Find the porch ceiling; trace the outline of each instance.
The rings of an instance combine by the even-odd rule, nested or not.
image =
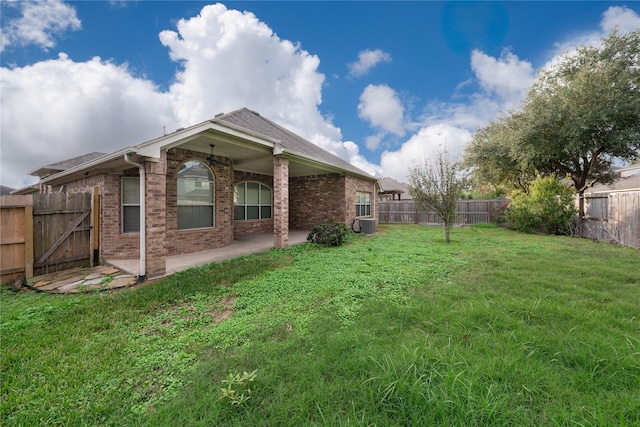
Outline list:
[[[214,155],[231,159],[234,169],[238,171],[257,173],[267,175],[273,175],[273,159],[272,148],[249,143],[240,139],[232,138],[225,135],[220,135],[213,131],[207,131],[199,134],[188,140],[181,143],[178,147],[189,150],[208,154],[212,153],[210,145],[214,143]],[[289,176],[294,177],[312,175],[325,174],[333,171],[325,165],[315,164],[315,162],[304,159],[295,158],[290,158],[289,167]]]

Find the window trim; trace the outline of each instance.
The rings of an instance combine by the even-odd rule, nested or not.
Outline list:
[[[181,163],[177,170],[176,175],[176,229],[178,232],[205,229],[216,228],[216,193],[215,189],[216,181],[216,177],[214,171],[205,162],[200,159],[188,159]],[[179,181],[186,179],[180,177],[179,173],[183,166],[190,162],[199,163],[208,170],[211,179],[208,181],[211,185],[211,203],[197,205],[181,204],[179,189]],[[211,206],[212,210],[212,226],[198,227],[180,228],[180,206]],[[200,183],[200,189],[202,181],[193,180],[194,183]]]
[[[234,221],[255,221],[272,220],[274,215],[273,208],[273,188],[266,184],[256,181],[244,181],[234,184]],[[250,204],[246,203],[247,193],[247,185],[248,183],[258,184],[258,204]],[[236,187],[243,184],[244,188],[244,198],[245,203],[240,204],[236,203]],[[248,214],[247,207],[258,207],[258,218],[248,218]],[[269,203],[263,203],[262,196],[263,187],[269,190],[271,195]],[[236,207],[244,207],[244,212],[243,219],[236,219]],[[270,217],[262,217],[262,207],[270,207]]]
[[[357,218],[370,217],[372,216],[371,212],[372,204],[372,193],[369,192],[357,191],[356,192],[355,211]],[[363,203],[360,198],[361,194],[362,195],[366,196],[368,200]],[[366,213],[363,215],[357,215],[363,208]]]
[[[120,190],[120,219],[121,217],[120,226],[120,230],[121,234],[140,234],[140,222],[138,221],[138,231],[125,231],[125,207],[136,207],[141,208],[140,194],[139,190],[140,180],[140,176],[130,176],[126,175],[121,177]],[[138,201],[136,203],[125,203],[125,182],[130,181],[137,182],[138,186],[138,191],[136,192]]]

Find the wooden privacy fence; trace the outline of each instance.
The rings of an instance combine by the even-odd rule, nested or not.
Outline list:
[[[601,240],[633,247],[640,248],[640,191],[622,191],[618,192],[585,194],[584,198],[586,215],[580,227],[580,236],[597,240]]]
[[[99,236],[99,208],[98,192],[95,188],[93,193],[61,193],[27,196],[1,196],[0,201],[0,212],[2,228],[0,234],[0,273],[2,284],[13,280],[23,275],[29,278],[33,276],[67,269],[79,266],[92,265],[96,262]]]
[[[378,205],[378,221],[382,223],[410,223],[414,224],[437,223],[442,223],[441,219],[434,212],[418,212],[414,201],[380,201]],[[457,203],[455,224],[491,223],[496,214],[509,203],[509,200],[503,199],[494,199],[492,200],[459,200]]]

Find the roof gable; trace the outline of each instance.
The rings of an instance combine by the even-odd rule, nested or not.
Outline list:
[[[246,108],[243,108],[229,113],[216,116],[213,121],[223,124],[228,123],[237,127],[241,127],[256,133],[278,140],[285,150],[306,156],[323,162],[335,167],[360,175],[371,176],[365,172],[346,161],[303,138],[296,134],[253,111]]]

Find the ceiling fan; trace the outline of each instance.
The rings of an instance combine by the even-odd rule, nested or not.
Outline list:
[[[208,161],[210,166],[220,165],[223,166],[229,166],[229,164],[216,159],[213,152],[214,150],[215,145],[214,144],[210,144],[211,150],[211,154],[207,158]]]

